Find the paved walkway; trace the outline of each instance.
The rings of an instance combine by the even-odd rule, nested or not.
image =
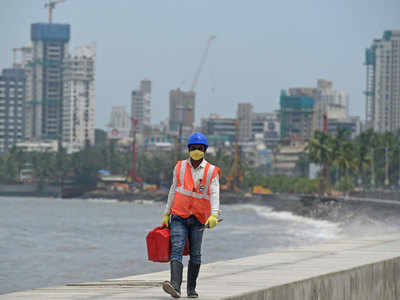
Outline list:
[[[400,256],[400,233],[376,237],[332,241],[320,244],[268,253],[261,255],[203,265],[200,274],[198,289],[201,299],[207,300],[226,299],[248,299],[245,295],[252,291],[259,290],[265,290],[270,288],[327,274],[351,269],[360,266],[394,258]],[[161,288],[161,282],[169,278],[169,272],[160,272],[155,273],[109,280],[98,282],[71,284],[64,286],[51,287],[0,295],[0,300],[7,299],[27,299],[32,300],[41,299],[133,299],[137,300],[154,299],[170,299],[169,295],[165,294]],[[186,282],[183,282],[183,295],[186,296]]]

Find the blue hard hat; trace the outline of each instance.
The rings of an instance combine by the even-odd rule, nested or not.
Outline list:
[[[208,143],[206,138],[203,134],[199,132],[195,132],[190,136],[188,140],[187,147],[188,147],[193,144],[201,144],[206,146],[207,149],[208,147]]]

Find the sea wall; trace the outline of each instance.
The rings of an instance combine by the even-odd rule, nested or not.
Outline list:
[[[55,185],[43,184],[45,185],[40,186],[34,183],[29,184],[0,184],[0,196],[17,197],[57,197],[60,192],[59,186]]]
[[[400,300],[400,233],[395,234],[334,240],[320,244],[288,249],[283,249],[255,256],[223,261],[202,265],[197,286],[197,290],[202,300],[391,300]],[[169,279],[169,271],[160,272],[106,280],[99,282],[80,283],[68,284],[64,286],[43,288],[8,294],[0,295],[0,300],[27,299],[31,300],[42,299],[133,299],[138,300],[161,299],[169,299],[161,287],[163,281]],[[186,267],[183,275],[182,294],[186,297]]]
[[[231,300],[274,300],[281,299],[304,300],[340,300],[344,299],[359,300],[396,300],[400,299],[400,257],[362,266],[352,269],[319,276],[312,278],[275,287],[264,290],[255,291],[242,295],[225,298]]]

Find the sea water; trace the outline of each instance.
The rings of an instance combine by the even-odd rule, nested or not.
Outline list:
[[[145,240],[147,233],[155,227],[160,225],[165,203],[148,201],[130,202],[119,202],[115,200],[91,200],[71,199],[0,197],[0,294],[20,290],[64,284],[101,280],[170,269],[167,263],[156,263],[148,261]],[[280,249],[312,244],[338,238],[341,233],[340,224],[321,220],[316,220],[295,215],[289,212],[275,212],[270,207],[247,204],[221,206],[223,221],[214,229],[205,231],[203,242],[202,262],[206,263],[260,254]]]

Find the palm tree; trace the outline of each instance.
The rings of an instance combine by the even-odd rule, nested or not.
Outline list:
[[[388,131],[383,134],[383,143],[385,151],[385,177],[384,181],[385,185],[389,185],[391,181],[392,182],[393,182],[391,174],[395,174],[393,169],[395,165],[394,162],[397,142],[397,138],[393,133]]]
[[[332,146],[331,145],[332,153],[332,166],[336,167],[337,173],[335,183],[337,183],[342,175],[348,176],[349,172],[353,172],[357,169],[357,165],[354,156],[354,145],[350,138],[350,132],[343,128],[338,128],[334,136],[331,140]]]
[[[350,173],[351,173],[357,170],[357,163],[354,156],[354,152],[355,148],[354,144],[350,141],[345,140],[341,142],[340,143],[340,147],[336,150],[335,155],[335,157],[333,161],[333,164],[337,169],[339,173],[339,178],[344,175],[344,176],[348,176],[350,171]]]
[[[363,132],[358,136],[356,138],[354,142],[355,146],[355,154],[357,169],[356,175],[358,179],[358,182],[364,184],[362,185],[367,185],[367,180],[370,176],[367,175],[372,172],[370,172],[372,162],[372,158],[373,140],[375,134],[372,129]]]
[[[332,160],[332,147],[331,136],[328,134],[318,130],[314,132],[314,137],[309,142],[306,147],[306,151],[308,154],[310,161],[320,165],[325,168],[329,166]]]
[[[332,161],[332,145],[331,136],[324,132],[320,131],[316,131],[313,138],[311,140],[307,145],[305,150],[308,154],[310,161],[318,164],[322,166],[323,175],[323,179],[320,180],[319,185],[320,186],[319,191],[320,194],[324,194],[327,189],[327,185],[329,184],[328,172],[328,168]]]

